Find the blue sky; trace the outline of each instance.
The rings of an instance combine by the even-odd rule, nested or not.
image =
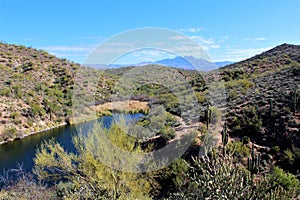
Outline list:
[[[214,61],[238,61],[247,58],[283,43],[300,44],[300,0],[294,0],[283,1],[279,0],[196,0],[192,1],[160,0],[143,1],[133,0],[115,0],[83,1],[53,0],[49,1],[33,0],[0,0],[0,41],[28,46],[48,51],[55,55],[77,62],[82,63],[98,44],[111,37],[121,32],[136,28],[149,27],[160,27],[178,31],[190,37],[202,47]],[[157,52],[156,56],[144,61],[149,61],[162,58]],[[141,61],[142,57],[136,60]]]

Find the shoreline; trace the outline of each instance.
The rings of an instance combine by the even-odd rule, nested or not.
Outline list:
[[[120,112],[124,111],[130,114],[138,113],[142,113],[144,114],[148,113],[150,108],[148,104],[149,103],[145,101],[129,100],[125,100],[127,101],[122,101],[108,102],[98,105],[92,107],[92,109],[96,112],[97,118],[99,118],[105,116],[110,116],[114,110]],[[41,133],[55,129],[70,124],[70,125],[81,124],[79,123],[74,123],[74,120],[69,119],[70,123],[64,122],[55,126],[49,127],[42,130],[23,135],[19,137],[13,138],[3,141],[0,142],[0,145],[6,144],[14,141],[21,140],[26,137]],[[88,120],[81,122],[84,123],[90,120]]]
[[[21,140],[27,137],[41,133],[52,130],[56,128],[62,127],[67,125],[69,124],[65,122],[63,123],[62,123],[56,126],[51,127],[38,131],[29,133],[29,134],[22,135],[21,137],[12,138],[7,140],[3,141],[0,142],[0,145],[7,144],[11,142],[12,142],[16,141]]]

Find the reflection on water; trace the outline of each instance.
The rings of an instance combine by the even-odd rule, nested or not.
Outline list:
[[[6,144],[0,145],[0,174],[2,174],[4,170],[15,168],[17,167],[18,163],[23,165],[23,169],[27,172],[31,171],[33,164],[33,159],[37,148],[44,140],[48,140],[53,138],[63,146],[66,151],[75,151],[74,147],[72,143],[72,135],[77,134],[77,129],[73,126],[65,126],[34,135],[12,142]],[[103,117],[98,120],[97,121],[101,121],[105,127],[109,127],[111,124],[114,118],[110,116],[106,117]],[[96,121],[93,121],[92,122],[88,122],[77,126],[77,128],[85,130],[89,130]],[[137,119],[143,116],[143,114],[131,114],[125,115],[128,120],[132,120]]]

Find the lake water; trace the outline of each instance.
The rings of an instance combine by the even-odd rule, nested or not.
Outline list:
[[[115,117],[110,116],[102,117],[95,121],[89,122],[75,126],[66,126],[57,128],[37,134],[26,137],[20,140],[14,141],[6,144],[0,145],[0,175],[3,175],[4,170],[16,168],[18,164],[23,164],[23,169],[27,172],[31,172],[33,165],[33,159],[35,155],[37,147],[39,147],[43,141],[53,138],[64,147],[65,150],[74,152],[74,147],[72,143],[72,135],[77,134],[77,128],[81,129],[86,130],[90,129],[94,123],[98,121],[102,122],[105,127],[110,127],[110,126],[114,118]],[[136,120],[145,115],[137,113],[139,114],[130,114],[124,115],[128,121],[132,120]],[[113,115],[117,117],[119,115]]]

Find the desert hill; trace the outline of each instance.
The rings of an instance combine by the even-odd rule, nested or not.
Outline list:
[[[0,115],[1,122],[0,125],[0,142],[15,138],[21,137],[25,134],[39,131],[62,124],[68,121],[68,115],[70,111],[72,88],[75,72],[80,65],[68,61],[65,59],[60,59],[44,51],[34,49],[29,47],[0,43]]]

